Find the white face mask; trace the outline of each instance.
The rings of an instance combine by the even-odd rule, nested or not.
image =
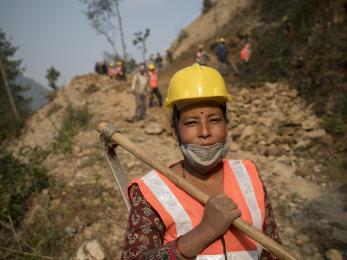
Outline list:
[[[229,147],[226,143],[218,143],[208,146],[203,146],[192,144],[180,144],[180,148],[182,152],[186,163],[192,168],[198,171],[199,173],[204,174],[215,167],[215,166],[219,164],[226,155],[228,153]]]

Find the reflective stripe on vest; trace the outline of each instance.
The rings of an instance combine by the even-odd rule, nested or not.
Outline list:
[[[192,224],[190,219],[188,215],[180,203],[170,189],[160,177],[159,177],[157,172],[152,171],[142,178],[145,184],[149,187],[151,191],[159,201],[166,211],[170,213],[171,216],[176,224],[177,237],[182,235],[186,233],[192,229]]]
[[[170,242],[179,236],[186,233],[199,224],[203,215],[204,208],[201,204],[170,181],[164,176],[154,171],[145,176],[134,181],[138,184],[144,197],[159,214],[166,227],[164,239],[164,243]],[[265,208],[264,201],[264,192],[256,169],[253,163],[249,161],[224,160],[224,192],[237,203],[242,213],[241,218],[260,229],[262,229]],[[232,227],[224,234],[228,259],[257,259],[260,255],[261,251],[256,242],[246,236],[236,229]],[[224,259],[223,248],[220,240],[217,240],[201,252],[197,259]]]
[[[227,260],[250,260],[248,259],[256,260],[259,258],[257,252],[258,251],[245,251],[243,252],[227,252]],[[225,260],[224,252],[223,254],[217,255],[200,255],[195,258],[198,260]]]
[[[150,80],[149,79],[149,84],[151,88],[156,88],[158,86],[157,73],[153,72],[149,72]]]

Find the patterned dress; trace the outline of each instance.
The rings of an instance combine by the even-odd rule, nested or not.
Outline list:
[[[169,259],[177,259],[173,251],[172,242],[165,244],[163,243],[165,231],[165,225],[159,215],[144,197],[137,184],[133,184],[130,188],[131,205],[132,204],[128,221],[128,225],[125,236],[122,252],[122,259],[146,259],[150,260]],[[263,232],[275,241],[280,242],[278,231],[273,212],[272,207],[268,198],[267,193],[264,186],[265,196],[265,216],[263,228]],[[263,250],[260,259],[265,260],[273,260],[278,258],[265,250]]]

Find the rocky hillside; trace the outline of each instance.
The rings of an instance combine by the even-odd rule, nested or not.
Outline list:
[[[52,232],[50,237],[46,237],[46,247],[38,248],[39,252],[59,258],[72,258],[83,244],[84,250],[80,249],[80,255],[90,249],[91,253],[113,259],[119,257],[128,214],[119,194],[103,157],[103,152],[95,127],[99,121],[110,122],[120,128],[125,135],[156,158],[166,164],[174,162],[181,157],[171,133],[168,122],[168,110],[155,108],[148,111],[148,116],[144,122],[132,124],[125,121],[134,114],[134,98],[129,92],[129,84],[120,84],[103,77],[92,74],[74,78],[70,85],[58,91],[55,99],[30,118],[27,130],[13,149],[19,157],[28,145],[45,154],[44,165],[48,170],[52,184],[33,200],[31,209],[22,228],[24,234],[30,230],[39,236],[43,236],[42,225],[47,225]],[[258,166],[271,198],[278,221],[283,244],[304,259],[342,259],[347,235],[346,214],[343,207],[346,200],[339,191],[339,183],[332,181],[329,175],[329,160],[321,160],[324,155],[322,147],[331,145],[332,139],[320,126],[320,119],[315,116],[311,109],[298,95],[296,91],[283,84],[267,83],[256,88],[234,86],[229,88],[234,98],[228,109],[230,122],[229,127],[230,158],[241,159],[252,159]],[[69,145],[61,137],[62,131],[66,131],[66,119],[72,111],[87,111],[90,119],[87,124],[72,136]],[[145,173],[150,169],[123,150],[119,149],[120,158],[131,179]],[[37,221],[43,224],[38,228]]]

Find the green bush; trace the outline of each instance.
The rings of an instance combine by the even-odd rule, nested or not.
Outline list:
[[[48,177],[45,168],[42,167],[39,162],[33,162],[25,163],[20,161],[7,151],[1,149],[0,154],[0,191],[0,218],[2,223],[8,223],[11,221],[16,226],[22,219],[27,209],[28,202],[30,199],[33,193],[39,192],[48,186]]]
[[[329,113],[331,114],[327,114],[323,119],[324,119],[323,123],[326,130],[330,133],[337,135],[341,135],[345,133],[346,129],[346,124],[345,124],[343,119],[341,116],[341,115],[334,113]]]
[[[78,133],[81,129],[85,129],[88,127],[90,120],[93,117],[86,106],[79,108],[75,108],[71,105],[68,105],[65,111],[62,126],[58,134],[53,143],[53,151],[64,153],[71,152],[73,146],[74,138]]]
[[[188,33],[185,31],[187,30],[181,29],[180,33],[179,33],[177,41],[178,41],[178,44],[180,44],[184,39],[188,37]]]

